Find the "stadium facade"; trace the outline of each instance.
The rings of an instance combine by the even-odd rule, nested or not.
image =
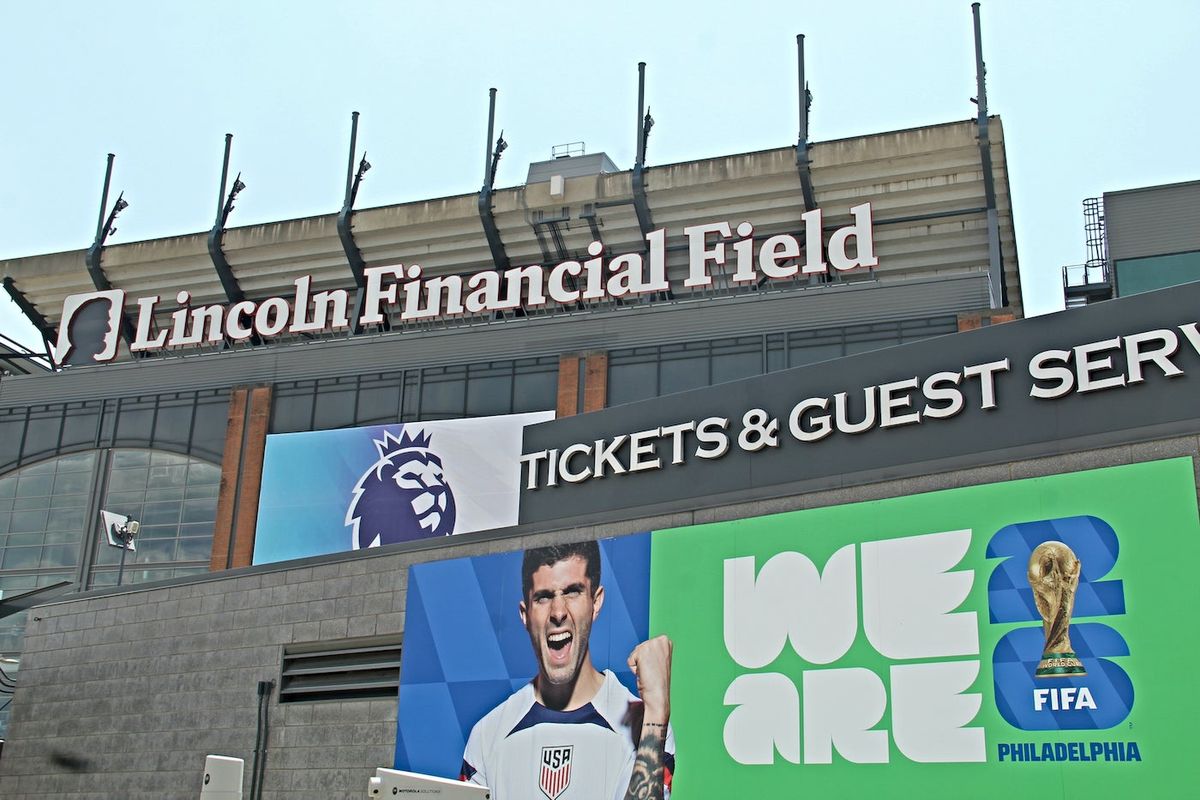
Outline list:
[[[673,697],[680,798],[808,790],[1003,795],[1044,787],[1047,769],[1094,797],[1186,785],[1182,698],[1158,696],[1165,675],[1163,619],[1198,599],[1185,574],[1194,554],[1200,423],[1194,400],[1200,353],[1195,284],[1024,321],[1002,125],[985,113],[976,119],[681,163],[650,167],[618,168],[603,154],[575,154],[531,165],[525,185],[495,189],[492,147],[481,192],[354,212],[354,148],[343,213],[226,230],[233,190],[212,232],[107,247],[104,208],[94,248],[0,262],[5,282],[62,363],[0,381],[0,585],[6,597],[67,583],[1,623],[6,673],[17,677],[0,771],[3,797],[194,797],[207,753],[245,758],[247,797],[354,797],[379,765],[454,776],[472,721],[531,674],[526,634],[497,583],[525,548],[602,539],[609,600],[603,642],[618,672],[631,643],[662,632],[676,640]],[[1066,543],[1084,565],[1065,607],[1076,653],[1090,672],[1047,687],[1033,676],[1049,643],[1025,566],[1036,538]],[[384,471],[405,495],[406,527],[367,511]],[[541,790],[570,799],[569,771]],[[116,544],[139,521],[134,550]]]

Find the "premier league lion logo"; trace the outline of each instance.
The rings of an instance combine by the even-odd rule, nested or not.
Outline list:
[[[380,457],[359,480],[354,489],[345,524],[353,528],[352,549],[361,549],[400,542],[454,534],[456,515],[455,501],[451,488],[446,482],[440,457],[430,449],[430,435],[421,431],[413,437],[405,430],[399,439],[386,431],[383,440],[374,441]]]

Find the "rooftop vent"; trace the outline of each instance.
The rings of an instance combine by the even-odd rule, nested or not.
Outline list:
[[[620,170],[604,152],[585,154],[583,141],[555,146],[552,150],[553,159],[530,163],[526,184],[531,184],[551,181],[556,175],[562,179],[619,172]]]

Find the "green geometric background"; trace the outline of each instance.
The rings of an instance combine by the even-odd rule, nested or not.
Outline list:
[[[676,644],[672,677],[672,722],[678,743],[674,799],[747,797],[776,798],[807,796],[944,798],[1104,798],[1200,796],[1196,727],[1200,714],[1195,674],[1200,593],[1200,530],[1192,459],[1183,458],[1029,479],[656,532],[651,536],[651,634],[667,633]],[[976,610],[979,623],[979,676],[967,692],[982,694],[982,708],[969,726],[985,728],[987,762],[963,764],[926,764],[909,761],[890,740],[890,764],[854,764],[834,753],[832,764],[792,764],[776,754],[774,765],[741,765],[727,756],[721,734],[732,707],[723,705],[724,694],[736,676],[756,672],[783,672],[800,688],[804,669],[865,667],[880,675],[886,688],[890,664],[961,660],[946,658],[893,661],[878,654],[863,635],[860,585],[858,637],[846,655],[830,665],[807,665],[788,645],[774,662],[756,671],[741,667],[727,654],[723,639],[723,563],[726,558],[754,556],[756,569],[779,551],[800,551],[822,570],[829,557],[843,545],[963,529],[972,530],[971,547],[953,571],[974,570],[972,589],[959,610]],[[1136,700],[1128,719],[1109,730],[1029,732],[1013,728],[998,713],[993,695],[992,650],[1005,632],[1030,623],[991,624],[988,620],[987,580],[998,561],[984,556],[989,538],[1007,524],[1085,515],[1099,517],[1114,527],[1120,542],[1119,559],[1104,579],[1124,581],[1126,614],[1095,619],[1115,628],[1129,645],[1131,656],[1112,659],[1132,677]],[[997,762],[998,743],[1090,742],[1137,741],[1142,762]],[[891,728],[890,706],[876,730]]]

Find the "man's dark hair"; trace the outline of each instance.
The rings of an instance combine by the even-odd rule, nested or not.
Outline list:
[[[543,566],[551,566],[560,561],[577,556],[586,563],[586,574],[593,592],[600,586],[601,570],[600,552],[596,540],[575,543],[561,544],[526,550],[523,557],[522,570],[522,584],[523,596],[527,601],[532,590],[532,575]]]

